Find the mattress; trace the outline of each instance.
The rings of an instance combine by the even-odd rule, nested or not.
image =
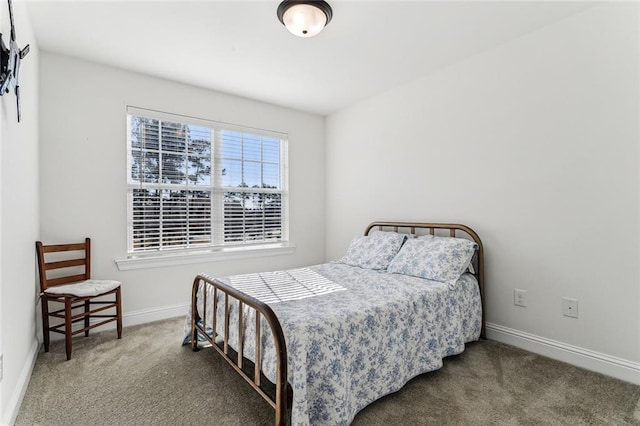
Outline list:
[[[441,368],[444,357],[461,353],[466,343],[478,339],[481,331],[482,310],[477,281],[473,275],[465,272],[455,284],[446,284],[410,276],[366,269],[334,262],[293,270],[231,276],[219,280],[267,303],[279,319],[286,340],[289,383],[293,390],[291,425],[348,425],[362,408],[383,396],[398,390],[414,376]],[[263,374],[274,382],[276,361],[271,334],[263,321],[260,335]],[[253,360],[255,352],[254,312],[246,307],[243,311],[245,357]],[[230,346],[238,348],[238,308],[236,303],[230,303]],[[218,304],[216,333],[222,335],[224,304],[222,299]],[[191,338],[191,311],[185,321],[185,344]],[[207,303],[208,330],[212,328],[212,303]],[[204,310],[201,284],[197,310]],[[209,287],[208,301],[213,299],[213,289]]]

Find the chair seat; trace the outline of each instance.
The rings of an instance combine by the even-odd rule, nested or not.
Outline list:
[[[95,280],[91,279],[82,282],[71,284],[61,285],[48,288],[44,293],[51,295],[64,295],[69,294],[78,297],[98,296],[118,288],[121,284],[121,282],[112,280]]]

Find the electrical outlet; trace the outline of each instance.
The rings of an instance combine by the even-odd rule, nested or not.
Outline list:
[[[514,289],[514,305],[518,306],[525,307],[527,306],[526,295],[526,290]]]
[[[562,303],[563,315],[569,317],[578,318],[578,300],[573,298],[563,297],[562,299]]]

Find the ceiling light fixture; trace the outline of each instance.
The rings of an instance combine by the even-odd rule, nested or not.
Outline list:
[[[277,14],[278,18],[292,34],[301,37],[311,37],[316,35],[332,20],[332,8],[326,1],[292,1],[286,0],[281,2],[277,10]]]

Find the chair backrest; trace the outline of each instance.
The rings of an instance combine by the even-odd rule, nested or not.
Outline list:
[[[83,243],[78,243],[51,245],[45,245],[40,241],[36,241],[36,248],[38,263],[41,293],[50,287],[78,282],[90,279],[90,238],[86,238]]]

